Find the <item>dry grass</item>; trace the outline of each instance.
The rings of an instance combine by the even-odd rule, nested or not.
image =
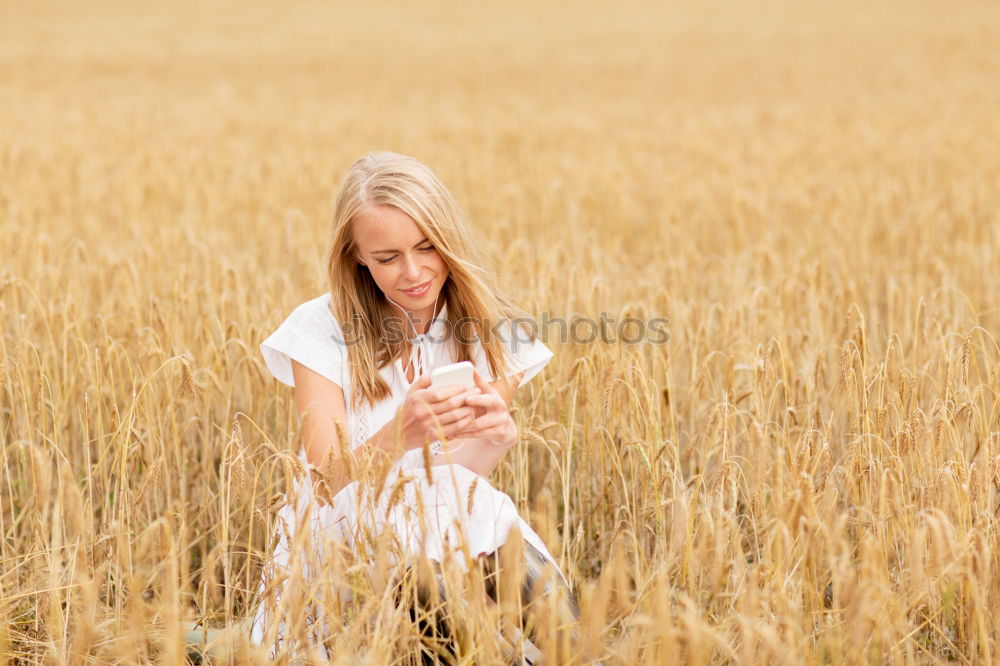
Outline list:
[[[524,440],[492,477],[538,529],[578,591],[589,648],[612,663],[991,663],[1000,659],[998,513],[1000,481],[1000,87],[1000,10],[991,2],[664,4],[388,3],[380,6],[180,3],[16,4],[0,8],[0,354],[0,654],[18,663],[171,662],[182,658],[184,622],[234,625],[256,601],[256,583],[279,492],[293,471],[294,413],[290,391],[268,376],[256,346],[295,305],[320,293],[331,195],[345,166],[367,149],[388,148],[417,156],[436,168],[495,247],[500,267],[534,313],[670,317],[668,345],[564,344],[549,338],[557,356],[518,401]],[[327,575],[358,591],[357,603],[328,637],[340,663],[393,663],[416,639],[377,581],[345,565]],[[486,631],[498,618],[471,612],[465,662],[488,663],[499,654]],[[235,641],[238,659],[260,660]]]

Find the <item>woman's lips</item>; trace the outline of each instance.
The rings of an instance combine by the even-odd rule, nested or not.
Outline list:
[[[421,296],[430,288],[431,280],[422,285],[415,288],[411,290],[403,290],[407,295],[412,296]]]

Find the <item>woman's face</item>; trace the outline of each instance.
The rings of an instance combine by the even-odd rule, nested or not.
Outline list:
[[[352,231],[357,250],[357,260],[368,268],[375,282],[386,296],[411,312],[425,324],[434,316],[433,306],[449,274],[447,266],[437,250],[424,235],[411,217],[392,205],[368,204],[353,218]]]

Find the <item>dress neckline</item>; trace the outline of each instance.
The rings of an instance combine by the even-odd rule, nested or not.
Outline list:
[[[431,321],[426,333],[420,334],[415,338],[409,340],[411,347],[411,356],[416,348],[415,341],[426,356],[423,360],[424,371],[428,373],[439,365],[434,362],[433,347],[446,341],[447,303],[444,302],[438,313]],[[412,365],[414,373],[414,377],[412,381],[408,379],[404,370],[401,357],[395,360],[394,366],[402,379],[403,384],[407,389],[417,380],[416,367]]]

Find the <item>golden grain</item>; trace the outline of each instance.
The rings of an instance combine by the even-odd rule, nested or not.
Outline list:
[[[0,228],[5,264],[0,281],[0,658],[22,663],[158,663],[180,656],[180,627],[195,620],[236,632],[261,598],[256,584],[274,544],[274,519],[284,492],[305,473],[294,453],[299,432],[291,392],[268,374],[256,346],[296,305],[326,289],[322,268],[333,189],[345,167],[365,150],[387,148],[421,157],[452,187],[526,309],[576,325],[544,329],[556,357],[518,396],[519,441],[489,480],[531,516],[579,595],[586,656],[618,663],[993,663],[999,651],[1000,454],[1000,313],[996,293],[1000,252],[997,127],[1000,8],[989,2],[694,3],[433,3],[420,5],[153,2],[134,7],[95,0],[84,5],[24,3],[4,10],[0,40]],[[281,659],[401,664],[420,643],[418,629],[391,597],[390,540],[373,534],[358,547],[380,561],[374,571],[349,554],[309,560],[310,539],[296,535],[293,561],[314,564],[321,590],[297,569],[280,604],[291,636]],[[500,608],[476,613],[480,592],[453,607],[465,664],[517,652],[517,586],[502,576]],[[668,340],[635,344],[604,339],[630,330],[600,323],[595,341],[580,341],[583,317],[668,319]],[[384,488],[387,469],[337,457],[395,506],[405,487]],[[543,653],[568,659],[559,626],[541,626]],[[266,662],[242,637],[232,644],[241,661]],[[514,543],[505,559],[512,576],[524,547]]]

